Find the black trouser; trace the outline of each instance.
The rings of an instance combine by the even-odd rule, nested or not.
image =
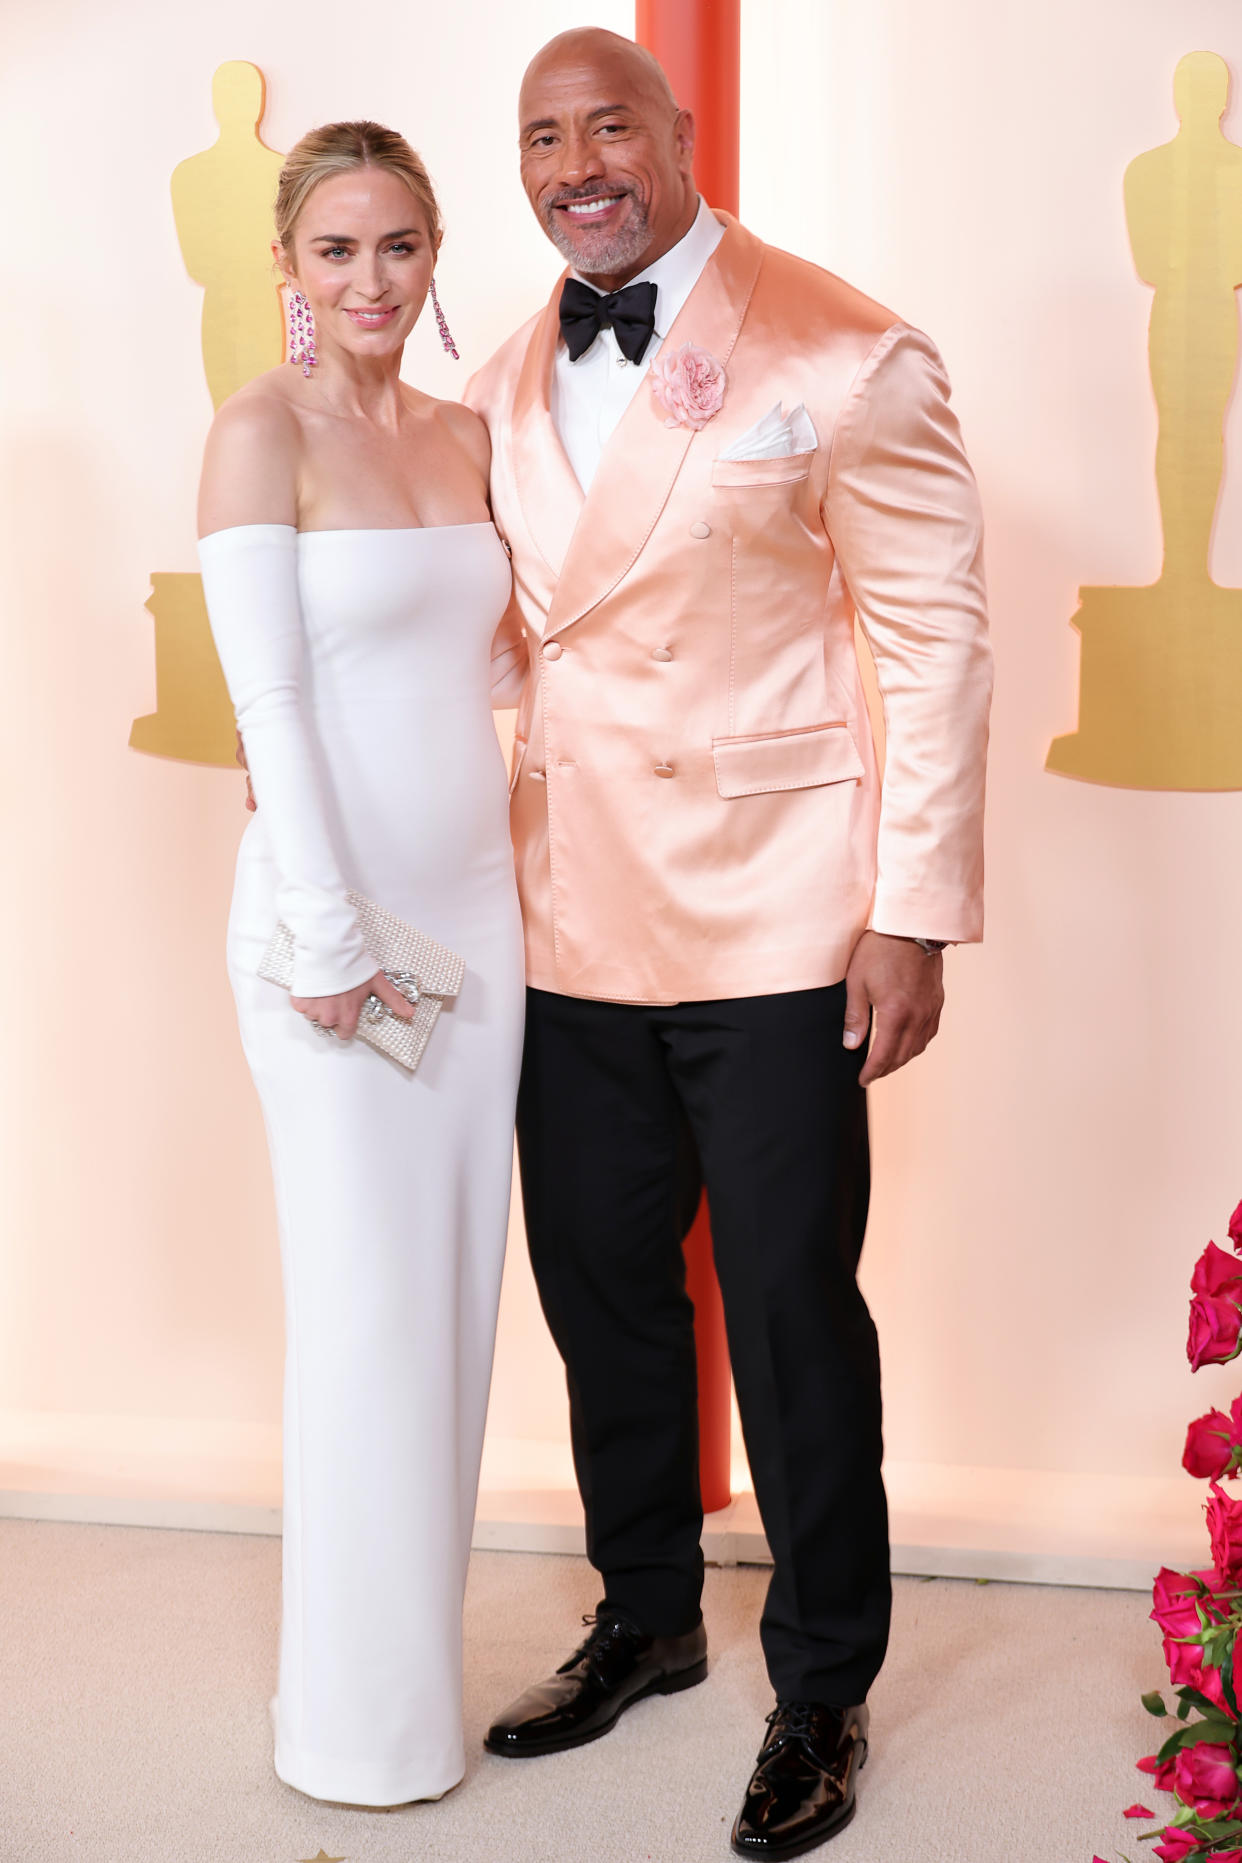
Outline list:
[[[588,1556],[604,1578],[607,1599],[652,1634],[678,1635],[699,1621],[702,1574],[695,1348],[681,1244],[705,1183],[739,1407],[756,1494],[774,1564],[760,1631],[776,1695],[843,1706],[863,1700],[883,1661],[890,1613],[887,1518],[882,1480],[879,1358],[875,1328],[855,1280],[870,1193],[865,1097],[857,1082],[863,1054],[842,1048],[845,985],[785,994],[657,1007],[616,1005],[530,990],[517,1125],[531,1259],[548,1323],[567,1368],[573,1449],[586,1515]]]

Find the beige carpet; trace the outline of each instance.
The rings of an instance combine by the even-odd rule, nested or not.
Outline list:
[[[596,1591],[584,1560],[481,1552],[473,1561],[467,1623],[467,1734],[472,1757],[466,1783],[439,1804],[379,1815],[323,1808],[280,1785],[271,1770],[267,1709],[276,1643],[279,1543],[269,1538],[0,1521],[0,1863],[297,1863],[317,1856],[375,1863],[726,1863],[727,1835],[770,1702],[755,1630],[766,1574],[755,1568],[709,1571],[705,1606],[714,1663],[702,1688],[637,1706],[606,1739],[578,1752],[522,1763],[491,1758],[478,1745],[490,1713],[568,1653]],[[1161,1679],[1159,1646],[1138,1594],[904,1579],[898,1582],[892,1655],[873,1696],[875,1742],[854,1825],[820,1854],[836,1863],[1083,1863],[1093,1856],[1148,1858],[1119,1812],[1142,1793],[1133,1763],[1155,1730],[1136,1697]]]

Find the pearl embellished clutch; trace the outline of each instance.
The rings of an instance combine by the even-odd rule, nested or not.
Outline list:
[[[416,1008],[414,1017],[406,1021],[396,1016],[373,994],[363,1008],[357,1027],[357,1036],[413,1073],[417,1068],[445,1001],[457,997],[465,972],[464,959],[357,892],[346,895],[356,913],[364,941],[375,958],[377,967]],[[294,944],[293,933],[282,922],[267,947],[258,970],[259,977],[288,989],[292,987]]]

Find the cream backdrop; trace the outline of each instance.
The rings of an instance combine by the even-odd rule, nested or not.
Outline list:
[[[1160,560],[1146,348],[1149,293],[1136,279],[1126,238],[1120,179],[1131,156],[1171,137],[1173,65],[1196,45],[1221,51],[1242,84],[1242,29],[1234,0],[1051,0],[1039,10],[995,0],[745,0],[742,215],[759,234],[829,265],[931,331],[943,347],[984,496],[998,667],[991,791],[988,943],[947,957],[948,1014],[932,1053],[872,1095],[877,1186],[864,1275],[885,1342],[889,1459],[908,1566],[1122,1579],[1193,1550],[1195,1491],[1177,1469],[1185,1420],[1235,1392],[1230,1372],[1188,1378],[1183,1355],[1186,1279],[1195,1254],[1242,1194],[1239,796],[1149,794],[1081,785],[1043,772],[1049,739],[1075,727],[1079,643],[1069,624],[1078,585],[1154,580]],[[0,923],[6,1002],[0,1102],[4,1220],[0,1248],[0,1483],[8,1510],[249,1523],[271,1500],[279,1402],[280,1306],[271,1199],[259,1113],[238,1047],[222,957],[230,871],[242,819],[236,778],[130,752],[129,722],[154,706],[149,571],[192,569],[196,463],[211,411],[199,354],[200,295],[180,261],[167,187],[175,163],[213,141],[210,75],[224,58],[252,59],[269,79],[265,141],[283,150],[312,122],[367,113],[395,123],[422,147],[441,189],[449,231],[438,282],[464,361],[457,370],[425,327],[410,346],[410,376],[447,394],[545,294],[555,265],[517,187],[512,108],[517,76],[533,48],[583,14],[567,0],[379,4],[355,40],[335,6],[232,0],[172,12],[150,0],[50,0],[10,11],[2,99],[11,165],[0,384],[0,643],[9,722],[0,754],[9,907]],[[566,1482],[564,1396],[514,1226],[484,1481],[495,1490]],[[1235,396],[1213,571],[1242,585],[1242,395]],[[589,17],[627,31],[633,10],[608,0]],[[1237,97],[1226,129],[1242,141]]]

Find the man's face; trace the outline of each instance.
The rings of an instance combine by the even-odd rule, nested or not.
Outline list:
[[[630,51],[573,49],[541,55],[528,72],[520,100],[521,179],[534,210],[553,242],[576,270],[608,289],[615,288],[676,242],[692,222],[696,197],[692,175],[693,121],[687,112],[678,112],[646,67]]]

